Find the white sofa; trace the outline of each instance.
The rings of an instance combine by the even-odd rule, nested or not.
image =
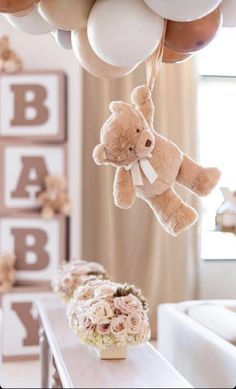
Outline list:
[[[159,306],[158,311],[158,349],[163,355],[188,381],[193,386],[197,388],[232,388],[236,387],[236,347],[187,315],[188,310],[195,305],[205,303],[215,304],[227,307],[236,312],[236,300],[226,300],[214,301],[190,301],[177,304],[164,304]]]

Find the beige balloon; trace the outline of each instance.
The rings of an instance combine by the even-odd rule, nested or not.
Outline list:
[[[92,7],[96,0],[41,0],[39,4],[39,11],[42,16],[49,24],[53,25],[56,29],[69,30],[77,29],[86,27],[89,14]]]
[[[95,76],[103,78],[110,78],[108,79],[118,78],[123,76],[135,69],[133,68],[121,68],[108,64],[100,59],[94,52],[91,47],[88,40],[87,33],[87,28],[80,30],[76,31],[72,31],[72,47],[75,55],[79,61],[82,67],[90,73]]]

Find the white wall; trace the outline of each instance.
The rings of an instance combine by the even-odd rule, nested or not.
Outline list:
[[[57,46],[51,34],[36,36],[23,33],[16,30],[8,24],[4,17],[0,15],[0,36],[5,34],[10,37],[12,46],[19,54],[22,58],[25,66],[25,70],[63,70],[68,77],[68,122],[69,150],[68,154],[69,160],[69,188],[72,199],[73,209],[71,220],[71,233],[70,237],[71,257],[75,258],[80,256],[80,233],[81,229],[80,220],[80,208],[81,204],[80,193],[80,187],[81,183],[79,177],[81,177],[80,171],[81,163],[81,153],[80,146],[81,128],[80,124],[81,112],[80,95],[81,91],[80,87],[81,83],[81,68],[74,56],[72,51],[65,50]]]
[[[236,299],[236,261],[202,261],[200,271],[200,299]]]

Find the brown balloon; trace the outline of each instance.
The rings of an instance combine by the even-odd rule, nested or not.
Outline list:
[[[174,51],[171,50],[166,47],[164,47],[162,62],[170,64],[180,63],[185,61],[193,56],[193,53],[182,53]]]
[[[222,24],[223,19],[220,7],[218,7],[215,11],[200,19],[188,22],[182,22],[168,21],[167,26],[165,40],[165,47],[171,50],[176,52],[187,53],[194,52],[199,50],[206,46],[215,36]]]
[[[31,8],[39,2],[39,0],[0,0],[0,12],[5,13],[15,13],[19,12],[24,11]]]

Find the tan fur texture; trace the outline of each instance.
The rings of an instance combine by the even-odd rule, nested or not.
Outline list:
[[[15,268],[16,256],[12,254],[6,254],[0,256],[0,292],[7,292],[11,290],[15,282],[16,278],[16,272]]]
[[[40,193],[37,199],[39,203],[42,208],[41,213],[43,218],[50,219],[57,213],[65,215],[68,215],[70,211],[70,200],[66,188],[66,182],[63,177],[55,176],[46,176],[45,179],[45,190]]]
[[[113,193],[115,204],[122,208],[130,208],[134,202],[137,196],[146,201],[152,209],[165,231],[175,236],[195,223],[198,217],[197,212],[183,201],[175,192],[173,187],[176,182],[184,186],[199,196],[207,196],[216,185],[220,177],[220,171],[216,168],[204,168],[187,156],[171,141],[157,133],[153,128],[154,107],[148,85],[136,87],[131,96],[132,105],[120,101],[110,103],[110,109],[112,113],[101,129],[101,143],[94,148],[93,157],[97,165],[110,164],[117,168],[114,183]],[[143,185],[134,185],[131,172],[128,168],[138,161],[148,159],[158,178],[151,184],[141,170]]]
[[[10,50],[9,39],[7,36],[4,36],[0,38],[0,74],[3,73],[14,73],[18,72],[22,70],[22,62],[18,55],[17,56],[16,52],[11,49]]]

